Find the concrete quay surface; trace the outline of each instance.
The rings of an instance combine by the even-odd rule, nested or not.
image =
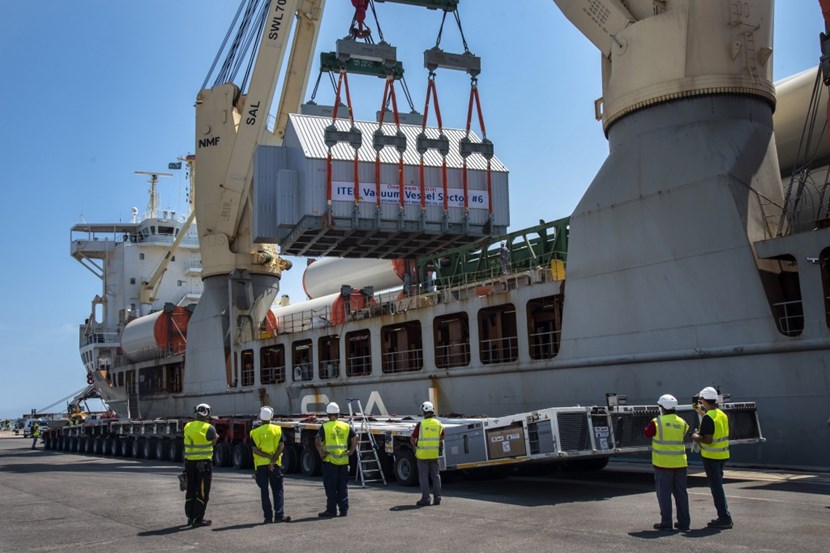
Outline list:
[[[183,495],[175,478],[181,466],[154,461],[96,456],[30,449],[32,440],[1,433],[0,448],[0,552],[39,552],[114,553],[185,551],[228,553],[257,551],[394,553],[466,552],[663,552],[670,549],[687,552],[826,552],[830,546],[830,473],[727,470],[726,492],[735,523],[733,530],[706,529],[706,522],[715,517],[714,506],[700,466],[690,468],[689,487],[692,529],[687,533],[653,531],[652,525],[660,520],[650,465],[614,460],[604,471],[588,473],[535,470],[531,473],[493,479],[446,479],[442,505],[417,508],[418,489],[372,484],[365,489],[350,487],[351,509],[347,518],[321,519],[316,514],[326,506],[321,479],[290,475],[285,478],[286,514],[293,518],[291,523],[263,525],[258,490],[249,470],[215,469],[207,515],[213,526],[191,529],[184,526]]]

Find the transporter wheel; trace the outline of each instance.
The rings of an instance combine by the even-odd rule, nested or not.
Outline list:
[[[181,438],[175,438],[170,442],[169,447],[169,460],[172,462],[177,463],[182,461],[183,449],[183,442]]]
[[[249,445],[244,443],[237,443],[233,446],[232,455],[231,453],[233,467],[237,469],[244,469],[252,467],[253,464],[252,451]]]
[[[213,457],[213,465],[219,467],[225,467],[230,466],[230,455],[231,453],[229,444],[225,442],[219,442],[214,446]]]
[[[133,446],[134,438],[123,438],[120,442],[120,455],[123,457],[133,457]]]
[[[116,454],[117,448],[116,450],[118,444],[115,438],[111,436],[107,436],[104,438],[103,449],[103,454],[106,456],[112,456]]]
[[[66,452],[70,451],[70,438],[67,436],[63,436],[60,438],[60,442],[59,446],[60,450]]]
[[[284,473],[289,474],[297,473],[300,469],[300,458],[301,450],[296,446],[292,444],[287,444],[284,450],[282,458],[282,465]]]
[[[159,460],[166,461],[170,461],[170,441],[166,439],[159,439],[155,441],[155,457]]]
[[[571,472],[583,472],[598,471],[604,469],[607,465],[609,461],[609,457],[600,457],[596,458],[576,460],[563,462],[562,466],[563,470]]]
[[[394,465],[394,474],[395,478],[400,485],[407,486],[415,486],[418,482],[418,477],[417,462],[414,453],[408,449],[401,449],[395,452]]]
[[[71,437],[69,440],[69,446],[68,451],[71,452],[78,452],[79,440],[77,437]]]
[[[90,454],[94,454],[95,452],[95,445],[97,438],[98,437],[88,436],[86,439],[86,453]]]
[[[132,457],[137,458],[142,458],[144,453],[144,448],[145,438],[137,438],[132,441]]]
[[[304,447],[300,456],[300,469],[303,475],[308,476],[319,476],[322,471],[322,460],[316,450],[308,447]]]
[[[103,454],[104,444],[104,436],[96,436],[93,441],[93,453],[97,455]]]
[[[157,440],[154,438],[148,438],[143,440],[143,457],[147,459],[156,459],[156,448]]]

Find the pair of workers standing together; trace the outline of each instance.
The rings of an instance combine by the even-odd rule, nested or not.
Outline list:
[[[652,438],[652,463],[654,467],[656,490],[661,517],[661,522],[654,524],[654,529],[669,531],[675,530],[688,531],[691,525],[687,488],[687,460],[685,438],[689,430],[689,424],[675,413],[679,402],[673,395],[665,394],[658,399],[660,416],[654,418],[644,430],[645,435]],[[727,415],[718,408],[718,391],[712,387],[705,387],[693,400],[693,407],[701,417],[700,426],[691,436],[694,450],[699,449],[717,513],[717,518],[710,521],[706,526],[716,529],[726,529],[734,527],[723,487],[723,467],[729,456],[729,427]],[[672,526],[672,496],[674,496],[677,513],[677,522]]]
[[[325,510],[318,514],[323,518],[348,515],[349,507],[348,492],[349,460],[358,447],[358,437],[350,424],[339,420],[340,410],[337,403],[330,402],[325,409],[329,420],[320,426],[315,442],[317,451],[323,461],[323,478],[327,501]],[[195,408],[196,418],[184,427],[185,481],[183,485],[186,489],[185,510],[188,525],[194,527],[211,525],[211,521],[204,518],[211,485],[213,447],[219,438],[216,429],[210,423],[210,405],[200,404]],[[261,407],[259,418],[262,424],[250,432],[256,481],[260,489],[264,523],[288,522],[292,519],[284,514],[283,473],[280,468],[285,444],[281,426],[271,423],[274,413],[271,407]],[[422,496],[417,505],[439,505],[441,501],[441,483],[438,462],[442,450],[444,434],[442,425],[434,416],[434,405],[427,401],[420,406],[425,419],[415,426],[411,439],[416,451]],[[430,504],[430,479],[432,483],[433,500]]]

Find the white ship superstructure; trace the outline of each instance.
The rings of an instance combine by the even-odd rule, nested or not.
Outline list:
[[[165,309],[178,308],[177,312],[197,303],[202,291],[201,265],[195,224],[185,228],[185,218],[173,211],[162,211],[159,216],[137,220],[137,210],[133,209],[133,222],[127,223],[95,224],[81,223],[72,227],[70,237],[70,254],[101,281],[101,292],[92,298],[89,315],[79,329],[80,351],[89,383],[95,385],[106,402],[116,402],[124,397],[126,387],[123,372],[116,376],[112,369],[129,361],[122,350],[122,337],[126,327],[148,327],[136,333],[132,343],[145,344],[131,349],[135,358],[156,360],[176,352],[176,344],[186,332],[186,328],[174,323],[168,335],[153,336],[158,325],[141,325],[148,319],[158,319]],[[164,277],[159,282],[151,302],[142,304],[142,288],[163,262],[169,251],[170,255]],[[180,241],[175,251],[170,252],[172,244],[183,230],[186,234]],[[131,386],[145,382],[143,377]],[[151,378],[149,374],[145,377],[149,385]],[[167,378],[174,379],[172,372]]]

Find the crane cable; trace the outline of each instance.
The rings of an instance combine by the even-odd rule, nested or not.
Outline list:
[[[85,386],[73,393],[62,398],[47,406],[36,411],[38,413],[42,413],[47,411],[53,407],[70,399],[75,397],[82,392],[88,389],[91,386]]]
[[[782,236],[785,222],[788,218],[794,219],[803,195],[803,190],[809,175],[810,166],[815,161],[816,151],[824,137],[827,127],[825,123],[815,144],[810,144],[817,125],[822,82],[822,71],[819,67],[816,77],[810,99],[807,115],[801,135],[792,174],[785,193],[784,203],[775,236]],[[820,193],[816,216],[819,220],[828,186],[827,177]],[[796,182],[799,183],[793,199],[793,190]],[[828,199],[827,210],[830,214],[830,199]]]

